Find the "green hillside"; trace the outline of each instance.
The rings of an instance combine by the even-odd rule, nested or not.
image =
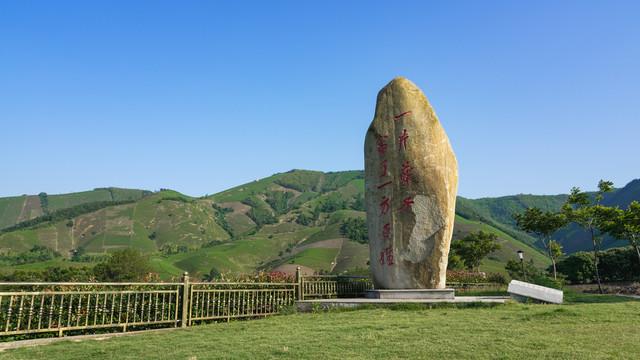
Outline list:
[[[528,207],[535,207],[550,211],[559,211],[566,199],[567,195],[555,195],[551,196],[539,195],[516,195],[496,198],[484,198],[472,200],[458,197],[456,207],[456,213],[466,219],[479,221],[489,224],[522,242],[535,247],[541,247],[539,240],[517,230],[515,222],[512,217],[515,212],[522,213]],[[563,251],[569,254],[581,251],[592,251],[593,249],[590,237],[584,230],[572,224],[569,228],[558,231],[555,235],[555,239],[563,246]],[[607,206],[626,208],[633,200],[640,201],[640,179],[636,179],[621,188],[617,188],[614,192],[605,194],[602,203]],[[603,244],[603,250],[613,247],[626,246],[628,243],[616,242],[613,238],[605,237]]]
[[[84,204],[98,202],[119,202],[129,200],[134,201],[142,198],[152,193],[146,190],[111,188],[98,188],[91,191],[57,195],[49,195],[43,192],[38,195],[25,195],[17,197],[8,197],[0,198],[0,230],[10,227],[24,221],[31,220],[49,213],[68,208]]]
[[[342,273],[356,270],[361,272],[368,267],[369,255],[368,245],[348,239],[343,230],[343,223],[349,218],[364,218],[364,173],[360,171],[323,173],[317,171],[293,170],[261,179],[206,197],[193,198],[168,189],[153,194],[146,191],[109,188],[63,195],[40,195],[0,198],[0,211],[4,227],[0,232],[0,247],[2,252],[26,252],[35,245],[43,245],[58,251],[66,263],[74,254],[89,263],[94,259],[122,248],[133,248],[146,253],[153,268],[165,279],[180,275],[185,271],[195,274],[224,273],[239,274],[264,269],[279,269],[288,271],[302,265],[316,271]],[[481,267],[482,271],[503,273],[506,260],[517,258],[516,249],[524,250],[526,258],[539,268],[548,267],[549,261],[538,246],[537,239],[514,229],[513,212],[523,212],[529,205],[555,211],[565,202],[566,195],[545,196],[516,195],[498,198],[468,199],[458,197],[453,240],[481,230],[496,233],[503,249],[489,255]],[[634,200],[640,190],[640,181],[634,181],[605,199],[612,202]],[[565,250],[576,248],[576,240],[583,234],[577,229],[568,229],[564,235]],[[45,265],[30,265],[25,268],[41,268]]]
[[[527,207],[536,207],[550,211],[558,211],[566,199],[566,195],[545,196],[527,195],[518,195],[494,198],[484,198],[472,200],[461,197],[457,197],[456,208],[456,213],[467,219],[481,221],[491,225],[497,228],[522,242],[533,246],[538,240],[523,232],[517,230],[515,221],[512,216],[517,212],[522,214]]]

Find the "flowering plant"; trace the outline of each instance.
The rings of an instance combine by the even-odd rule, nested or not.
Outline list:
[[[243,274],[236,277],[231,276],[227,274],[222,274],[220,281],[235,282],[255,282],[278,283],[291,283],[295,282],[295,276],[290,274],[285,273],[280,271],[270,271],[260,270],[259,272],[250,274]]]

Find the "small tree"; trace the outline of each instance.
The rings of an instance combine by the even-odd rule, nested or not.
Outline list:
[[[600,180],[598,187],[598,191],[595,197],[595,202],[590,201],[588,193],[582,191],[578,188],[574,187],[567,199],[567,201],[563,206],[562,210],[569,220],[582,227],[589,232],[592,242],[594,250],[594,266],[599,292],[603,294],[598,269],[598,257],[600,249],[602,245],[602,233],[600,230],[610,217],[611,209],[600,205],[604,193],[612,192],[613,183],[608,181]]]
[[[498,250],[502,248],[502,245],[494,243],[498,237],[496,234],[485,232],[481,230],[477,233],[472,233],[459,240],[455,240],[451,246],[456,255],[460,257],[465,266],[470,270],[475,270],[479,271],[479,267],[483,258],[490,253]]]
[[[548,254],[552,263],[554,280],[557,280],[556,264],[556,260],[564,254],[561,252],[562,246],[555,241],[551,239],[554,233],[560,229],[564,228],[569,224],[565,214],[546,211],[544,212],[536,207],[525,209],[524,214],[515,213],[513,217],[516,221],[519,228],[523,231],[537,235],[540,239]]]
[[[94,273],[97,279],[101,281],[134,281],[145,275],[149,274],[152,270],[146,258],[140,252],[127,248],[114,252],[111,256],[109,260],[94,267]]]
[[[631,245],[635,250],[640,262],[640,252],[638,243],[640,240],[640,203],[637,201],[633,201],[629,206],[627,210],[616,209],[611,209],[608,218],[604,220],[603,231],[619,240],[628,240]]]

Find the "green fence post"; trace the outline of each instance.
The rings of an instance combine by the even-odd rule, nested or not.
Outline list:
[[[302,283],[302,279],[300,271],[302,269],[299,267],[297,267],[296,272],[296,279],[298,291],[297,292],[298,297],[298,301],[302,301],[304,298]]]
[[[183,291],[182,312],[181,327],[183,328],[187,327],[187,323],[189,308],[189,276],[188,272],[184,272],[183,279]]]

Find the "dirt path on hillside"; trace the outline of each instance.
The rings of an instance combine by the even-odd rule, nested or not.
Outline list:
[[[227,202],[223,203],[218,203],[219,206],[223,207],[232,208],[234,212],[241,214],[246,214],[251,208],[251,207],[247,205],[240,202]]]
[[[19,217],[18,218],[17,223],[21,222],[25,220],[25,216],[27,200],[29,196],[27,196],[26,198],[25,196],[25,200],[23,203],[21,213]]]
[[[334,260],[331,268],[329,272],[332,273],[334,269],[337,265],[337,260],[340,255],[341,251],[342,253],[342,248],[344,243],[344,239],[340,239],[340,246],[339,250],[334,258]]]
[[[130,243],[129,247],[132,248],[133,246],[134,225],[135,223],[135,215],[137,207],[137,203],[134,203],[133,211],[131,217],[131,230]],[[155,249],[158,250],[156,239],[154,237],[153,241]]]
[[[272,270],[276,271],[280,271],[286,274],[295,275],[296,273],[297,268],[300,267],[301,276],[302,275],[313,275],[315,272],[315,270],[306,266],[302,265],[294,264],[285,264],[280,266]]]

